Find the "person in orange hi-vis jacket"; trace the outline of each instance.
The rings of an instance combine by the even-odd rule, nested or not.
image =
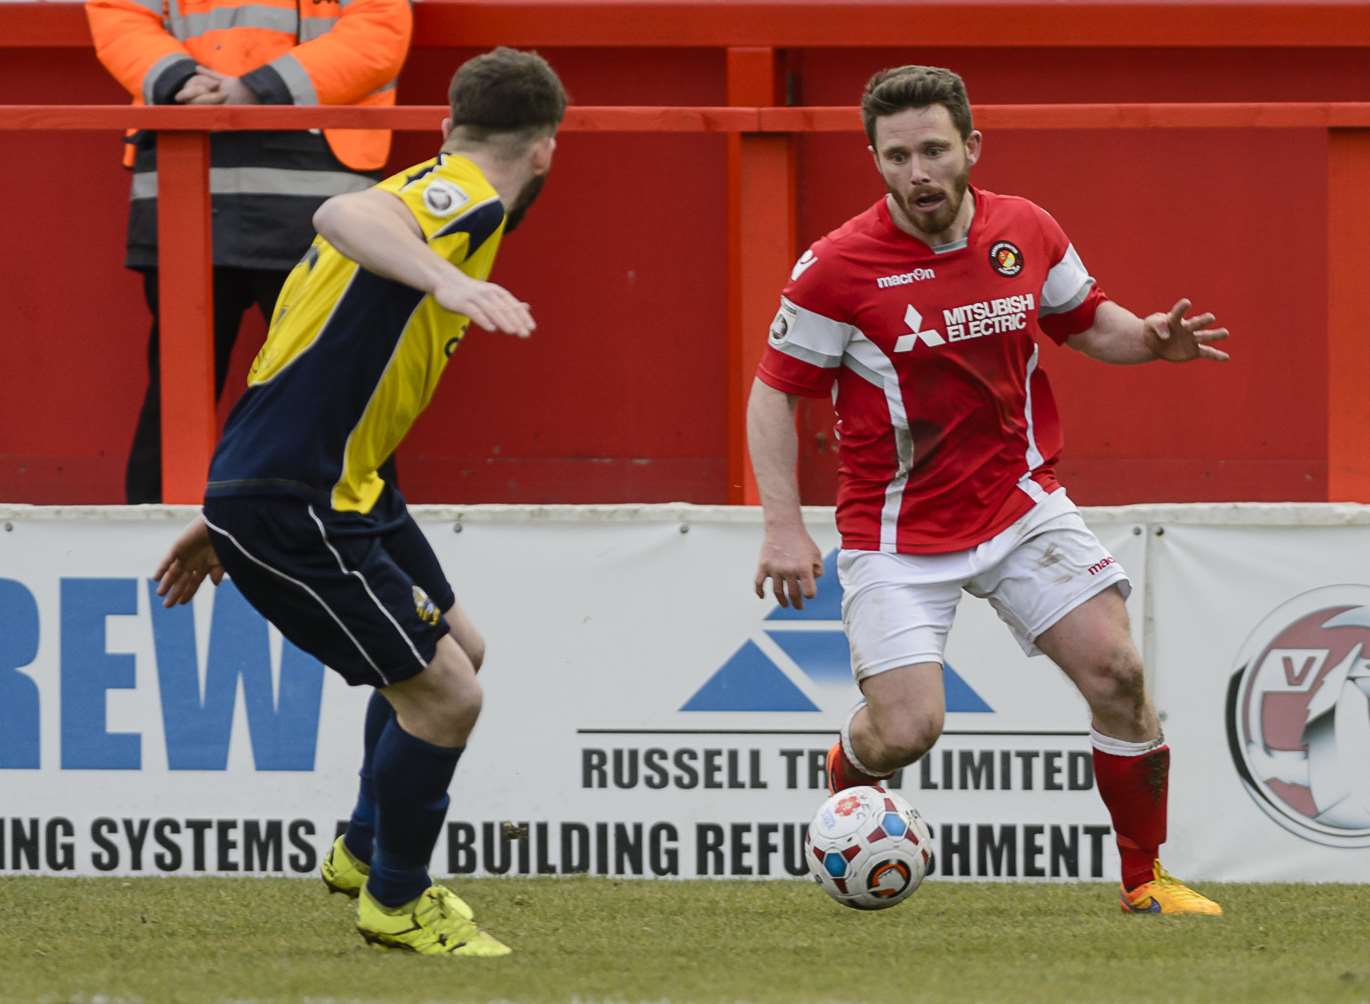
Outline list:
[[[218,0],[87,0],[85,7],[99,60],[133,96],[133,104],[264,104],[393,106],[399,73],[412,37],[410,0],[256,0],[249,6]],[[267,321],[286,276],[313,239],[312,215],[332,195],[366,189],[379,180],[391,146],[388,130],[334,129],[296,132],[223,132],[210,137],[216,394],[220,394],[243,313],[255,303]],[[145,503],[161,501],[156,134],[139,130],[126,136],[125,165],[133,170],[125,265],[141,273],[152,323],[148,346],[149,383],[135,430],[126,472],[127,502]]]

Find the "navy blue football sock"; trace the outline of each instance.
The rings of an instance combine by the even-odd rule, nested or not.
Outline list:
[[[463,748],[438,747],[406,733],[395,720],[388,724],[376,746],[373,763],[373,780],[377,817],[375,845],[367,887],[371,895],[384,906],[399,906],[415,898],[432,883],[426,868],[444,822],[449,802],[447,791]]]
[[[373,776],[373,767],[376,747],[385,728],[395,717],[392,704],[376,689],[371,695],[366,712],[364,731],[364,750],[357,801],[344,836],[344,842],[349,852],[359,861],[369,864],[372,858],[376,820],[376,809]]]

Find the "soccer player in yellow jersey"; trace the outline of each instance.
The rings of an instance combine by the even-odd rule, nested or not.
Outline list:
[[[331,890],[358,897],[358,930],[372,944],[438,955],[497,956],[511,950],[475,925],[468,904],[429,878],[427,864],[446,817],[449,784],[481,706],[480,670],[485,642],[465,614],[398,490],[379,473],[429,399],[471,320],[489,330],[527,338],[535,326],[528,305],[487,280],[502,236],[515,228],[549,172],[567,98],[555,71],[537,54],[499,48],[462,64],[453,79],[441,153],[366,190],[329,199],[314,216],[318,237],[283,287],[265,343],[212,460],[203,512],[181,536],[156,571],[165,605],[189,602],[206,576],[216,584],[228,573],[244,596],[289,639],[355,684],[375,687],[367,711],[359,797],[348,828],[326,857],[321,875]]]

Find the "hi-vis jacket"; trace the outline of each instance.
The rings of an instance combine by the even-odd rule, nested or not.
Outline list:
[[[133,104],[170,104],[199,64],[238,78],[265,104],[393,106],[398,75],[413,32],[409,0],[124,0],[87,0],[86,10],[98,57],[111,74],[133,94]],[[214,264],[288,270],[310,244],[312,212],[325,197],[373,185],[389,154],[389,130],[331,130],[296,133],[216,133],[211,140],[211,192],[214,215]],[[124,163],[134,169],[127,263],[134,268],[156,266],[156,165],[154,136],[136,133],[130,136]]]

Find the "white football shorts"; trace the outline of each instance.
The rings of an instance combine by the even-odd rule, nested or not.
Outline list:
[[[890,669],[920,663],[941,663],[962,590],[988,600],[1028,656],[1041,654],[1034,641],[1074,608],[1115,584],[1126,598],[1132,587],[1126,573],[1085,524],[1063,487],[1046,497],[1010,527],[973,549],[942,554],[908,554],[842,549],[836,567],[844,591],[842,613],[852,655],[853,674],[858,681]]]

